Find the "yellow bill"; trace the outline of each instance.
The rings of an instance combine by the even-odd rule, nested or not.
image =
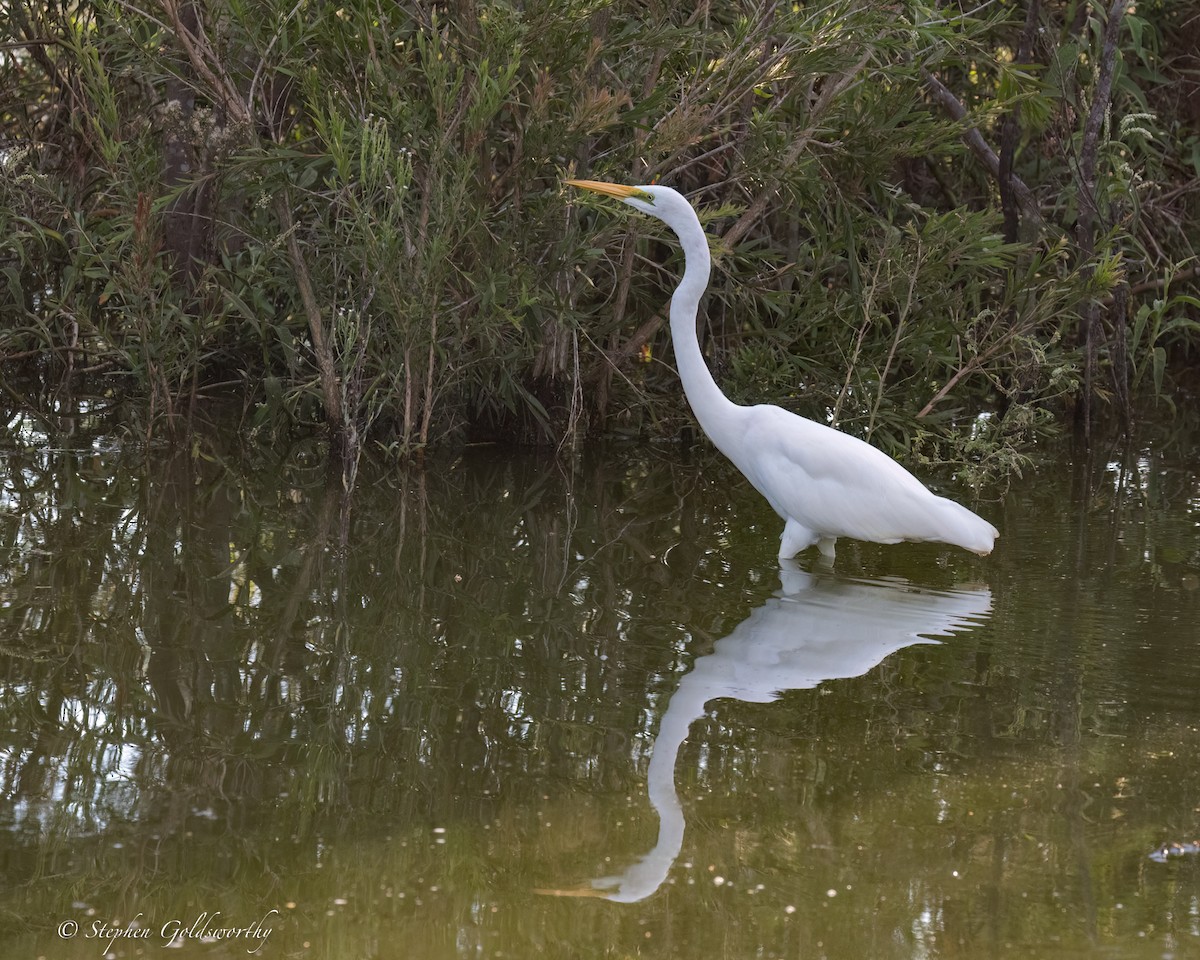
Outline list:
[[[600,181],[567,179],[563,183],[576,187],[621,199],[632,197],[652,202],[654,197],[637,187]]]

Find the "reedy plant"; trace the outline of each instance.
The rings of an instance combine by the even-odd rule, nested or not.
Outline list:
[[[1081,300],[1105,302],[1123,282],[1128,250],[1152,247],[1138,221],[1123,221],[1092,254],[1068,248],[1072,169],[1051,163],[1038,138],[1061,137],[1090,85],[1060,43],[1051,69],[1039,72],[1006,6],[953,16],[915,4],[753,5],[732,0],[690,9],[569,0],[532,5],[352,2],[330,10],[281,0],[221,6],[165,0],[145,9],[114,0],[77,7],[9,0],[18,41],[0,69],[12,83],[0,104],[8,178],[0,188],[5,286],[0,343],[10,357],[45,357],[46,375],[92,368],[144,399],[146,429],[185,423],[199,396],[236,382],[255,406],[250,432],[324,420],[348,468],[366,440],[404,456],[451,435],[570,442],[592,429],[673,434],[686,419],[661,328],[677,262],[652,223],[587,212],[559,192],[564,172],[640,182],[660,178],[692,193],[713,236],[717,265],[704,324],[710,359],[732,396],[779,401],[900,450],[917,439],[977,436],[977,412],[1056,409],[1075,384],[1074,337],[1064,335]],[[1095,173],[1113,212],[1128,195],[1144,210],[1139,164],[1162,145],[1149,118],[1103,126]],[[1013,128],[1024,134],[1000,177],[977,159],[990,140],[1011,146]],[[1002,185],[1021,183],[1021,234],[1010,236]],[[1113,96],[1133,98],[1141,87],[1117,65]],[[1148,48],[1154,29],[1140,26],[1133,56]],[[1049,4],[1030,7],[1032,21],[1061,15]]]

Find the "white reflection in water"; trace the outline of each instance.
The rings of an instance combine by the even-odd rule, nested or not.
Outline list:
[[[704,716],[707,703],[722,697],[763,704],[774,700],[785,690],[810,689],[825,681],[862,676],[894,652],[915,644],[939,642],[929,638],[963,632],[988,617],[992,595],[985,587],[942,591],[918,588],[903,579],[846,579],[830,573],[807,574],[789,562],[781,571],[782,587],[726,637],[716,642],[712,653],[698,658],[669,701],[653,744],[647,779],[649,801],[661,820],[655,848],[620,874],[593,880],[590,890],[556,892],[590,895],[621,902],[636,902],[649,896],[661,886],[681,849],[685,828],[683,809],[674,787],[676,758],[694,720]]]

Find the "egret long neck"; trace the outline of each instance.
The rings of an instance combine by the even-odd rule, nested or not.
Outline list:
[[[708,284],[710,273],[710,258],[707,240],[697,219],[694,230],[685,230],[679,235],[685,258],[685,272],[670,302],[670,326],[678,371],[685,393],[693,412],[706,434],[722,449],[725,434],[731,426],[727,413],[738,408],[720,390],[707,366],[699,345],[696,329],[699,302]]]

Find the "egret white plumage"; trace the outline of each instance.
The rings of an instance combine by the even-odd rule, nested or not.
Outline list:
[[[729,400],[717,385],[703,358],[696,332],[697,310],[711,273],[708,239],[691,204],[674,189],[659,185],[631,186],[572,178],[566,184],[617,198],[666,224],[677,235],[685,256],[685,271],[670,301],[670,326],[680,380],[693,413],[706,435],[739,469],[785,522],[778,557],[786,559],[815,544],[822,554],[832,558],[837,537],[845,537],[887,544],[905,541],[934,541],[952,544],[981,555],[990,553],[999,534],[994,526],[957,502],[934,494],[895,460],[862,440],[770,404],[743,406]]]

